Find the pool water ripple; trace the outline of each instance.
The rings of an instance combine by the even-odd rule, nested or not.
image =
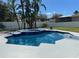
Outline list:
[[[21,45],[25,45],[34,46],[38,46],[42,43],[55,44],[55,42],[64,38],[64,34],[62,33],[57,32],[53,32],[47,31],[49,32],[44,32],[38,33],[34,35],[34,34],[33,32],[30,36],[29,32],[28,34],[22,34],[21,32],[21,34],[17,36],[18,35],[12,35],[14,36],[7,37],[8,41],[7,44],[12,44]],[[31,32],[30,31],[30,33],[31,33]]]

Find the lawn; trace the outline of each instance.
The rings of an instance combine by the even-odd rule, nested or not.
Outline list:
[[[54,27],[54,29],[57,29],[62,30],[75,32],[79,32],[79,27]]]
[[[79,27],[53,27],[53,29],[63,30],[67,31],[78,32],[79,32]],[[15,30],[4,30],[0,29],[0,32],[5,31],[17,31]]]

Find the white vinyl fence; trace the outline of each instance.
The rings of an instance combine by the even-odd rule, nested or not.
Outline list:
[[[79,27],[79,21],[77,22],[64,22],[54,23],[55,26],[59,26],[66,27]]]
[[[58,23],[47,21],[43,22],[37,22],[37,27],[41,27],[44,23],[48,24],[48,26],[57,26],[70,27],[79,27],[79,22],[60,22]],[[12,29],[10,30],[18,29],[18,25],[17,22],[0,22],[0,24],[3,24],[6,28],[7,29]],[[20,21],[20,26],[22,29],[23,25]],[[26,23],[26,27],[27,29],[27,25]]]
[[[17,22],[0,22],[0,24],[4,25],[6,30],[7,29],[13,30],[18,29],[18,25]],[[22,22],[19,22],[20,26],[20,28],[23,28],[23,26]],[[26,26],[27,26],[27,25],[26,24]]]
[[[5,29],[13,30],[18,29],[18,26],[17,22],[0,22],[1,25],[2,23],[5,27]],[[36,23],[37,27],[40,27],[44,24],[42,23],[47,23],[48,25],[48,22],[38,22]],[[20,26],[20,28],[23,28],[24,24],[23,26],[22,22],[19,22]],[[28,28],[27,24],[26,23],[26,28]]]

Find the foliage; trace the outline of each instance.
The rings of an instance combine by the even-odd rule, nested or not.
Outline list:
[[[39,20],[42,21],[47,21],[47,15],[44,14],[40,14],[39,16]]]
[[[79,14],[79,11],[77,10],[76,10],[72,13],[75,15]]]
[[[34,15],[33,19],[34,18],[35,23],[35,27],[36,27],[36,23],[38,14],[40,10],[40,6],[43,6],[45,9],[46,11],[46,7],[43,3],[42,5],[42,0],[33,0],[32,7],[34,9],[33,13]]]
[[[9,9],[13,14],[14,19],[16,20],[18,25],[18,29],[20,29],[19,19],[18,18],[17,14],[16,10],[17,12],[16,7],[17,7],[16,0],[8,0],[8,3]]]
[[[59,18],[63,15],[61,14],[56,13],[54,14],[53,14],[52,18],[56,21],[54,22],[59,22],[58,18]]]
[[[48,27],[47,23],[43,23],[42,26],[42,28],[47,28]]]
[[[0,29],[4,29],[6,27],[4,25],[0,23]]]
[[[36,27],[36,22],[38,18],[38,15],[40,10],[40,6],[43,6],[45,9],[46,11],[46,8],[44,4],[42,4],[42,0],[18,0],[20,1],[19,5],[17,2],[16,4],[17,0],[6,0],[8,1],[6,6],[9,6],[7,7],[6,8],[7,9],[9,13],[5,13],[7,14],[3,13],[5,12],[4,10],[2,15],[4,19],[5,18],[4,15],[8,15],[10,18],[11,20],[12,18],[15,19],[17,22],[19,30],[20,28],[18,16],[19,15],[23,24],[24,24],[24,30],[26,26],[25,27],[26,23],[27,23],[30,29],[31,28]],[[4,7],[5,8],[5,5]],[[2,12],[2,11],[1,10],[1,12]],[[1,17],[1,19],[2,19],[2,18]],[[3,8],[3,7],[2,7],[2,8]]]
[[[50,28],[51,29],[53,29],[52,25]]]
[[[21,12],[20,15],[21,15],[21,19],[24,22],[24,26],[26,22],[26,21],[29,27],[30,28],[36,27],[36,21],[38,18],[37,17],[40,10],[40,6],[43,6],[46,9],[45,5],[41,3],[42,2],[42,0],[20,0],[20,4],[17,9],[19,9],[20,12]],[[25,26],[24,27],[25,27]]]
[[[0,2],[0,22],[2,22],[6,21],[4,22],[9,21],[14,21],[12,17],[11,19],[12,14],[8,9],[8,8],[7,4],[1,1]]]

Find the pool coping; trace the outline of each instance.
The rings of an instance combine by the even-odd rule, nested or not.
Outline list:
[[[20,34],[21,32],[26,32],[27,31],[28,33],[29,29],[25,29],[25,30],[19,30],[14,32],[10,32],[10,33],[4,33],[4,34],[0,35],[0,40],[2,40],[3,41],[4,40],[4,42],[6,42],[7,38],[5,37],[12,36],[13,34]],[[59,31],[59,32],[65,32],[65,33],[69,33],[75,36],[78,36],[79,37],[79,33],[76,33],[77,32],[63,31],[63,30],[57,30],[57,29],[53,29],[53,30],[50,29],[45,29],[44,27],[43,29],[42,28],[39,28],[40,31],[42,29],[42,30]],[[36,31],[37,29],[35,29]],[[2,39],[4,39],[2,40]],[[32,32],[32,31],[31,32]],[[5,44],[6,44],[6,43]]]
[[[24,58],[41,58],[39,57],[46,58],[70,58],[75,57],[75,58],[79,57],[79,47],[78,49],[79,45],[79,41],[68,39],[62,39],[64,40],[57,41],[56,44],[53,44],[41,43],[39,47],[33,46],[27,46],[21,45],[23,46],[19,45],[7,44],[0,44],[1,49],[0,47],[1,51],[0,50],[1,54],[0,57],[4,57],[2,58],[6,57],[11,58],[9,57],[14,58],[18,58],[16,57],[21,58],[19,57]],[[58,31],[64,32],[68,32],[74,35],[79,34],[79,33],[71,32],[69,31],[57,30]],[[52,31],[57,31],[55,29]],[[5,34],[2,36],[5,37]],[[8,33],[7,34],[8,36]]]

